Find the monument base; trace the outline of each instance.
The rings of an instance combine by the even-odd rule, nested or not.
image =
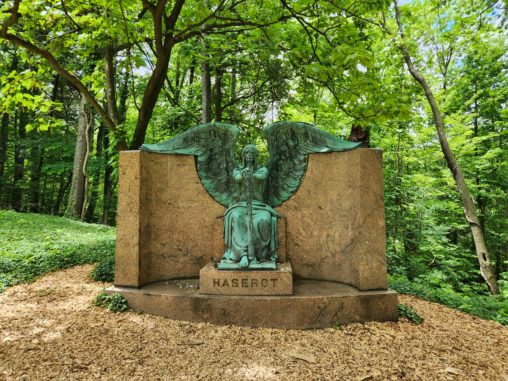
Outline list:
[[[220,270],[216,268],[215,263],[211,262],[201,269],[200,273],[199,290],[200,294],[219,295],[293,295],[293,289],[292,269],[289,262],[277,264],[277,268],[273,270]]]
[[[208,322],[213,324],[290,329],[305,329],[329,327],[339,323],[374,321],[397,321],[397,294],[392,290],[370,291],[360,291],[351,286],[329,281],[293,280],[293,296],[238,296],[206,295],[199,293],[199,279],[183,279],[158,282],[139,288],[118,287],[113,286],[106,289],[106,293],[119,293],[126,297],[131,308],[155,315],[164,316],[172,319],[199,322]]]

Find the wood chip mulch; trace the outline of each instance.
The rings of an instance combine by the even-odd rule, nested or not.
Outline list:
[[[409,322],[353,324],[338,329],[310,330],[306,331],[247,328],[175,321],[132,312],[116,314],[91,305],[91,301],[106,285],[91,281],[88,276],[92,266],[81,266],[50,274],[31,284],[13,287],[0,294],[0,380],[300,380],[349,380],[358,381],[399,380],[493,380],[508,381],[508,328],[443,306],[407,296],[400,296],[399,302],[412,306],[426,321],[420,326]]]

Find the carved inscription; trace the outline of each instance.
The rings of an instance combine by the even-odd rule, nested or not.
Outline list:
[[[211,262],[201,269],[199,284],[199,290],[200,294],[243,296],[241,295],[258,296],[281,295],[291,295],[293,292],[291,267],[289,262],[280,263],[277,270],[245,271],[230,270],[226,271],[219,270],[215,267],[215,263]]]
[[[222,288],[275,288],[279,279],[267,278],[237,278],[227,279],[213,278],[213,287]]]

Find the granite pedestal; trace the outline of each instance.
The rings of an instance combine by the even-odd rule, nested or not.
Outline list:
[[[150,314],[162,316],[172,319],[199,322],[206,322],[222,325],[234,325],[254,327],[266,327],[286,329],[305,329],[330,327],[338,323],[342,324],[354,322],[375,321],[397,321],[397,294],[390,290],[368,291],[359,291],[354,287],[330,281],[302,280],[294,280],[292,296],[245,296],[206,295],[199,292],[199,279],[185,279],[158,282],[140,288],[112,287],[106,291],[110,293],[119,292],[127,298],[130,307]]]
[[[293,281],[291,265],[287,262],[278,264],[276,270],[259,270],[255,271],[235,270],[218,270],[215,263],[211,262],[201,269],[199,281],[199,291],[201,294],[216,295],[247,295],[251,296],[262,295],[293,295]]]

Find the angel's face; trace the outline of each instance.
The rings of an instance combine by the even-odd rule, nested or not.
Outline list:
[[[254,161],[255,157],[255,153],[253,151],[247,150],[244,155],[246,163],[252,163]]]

